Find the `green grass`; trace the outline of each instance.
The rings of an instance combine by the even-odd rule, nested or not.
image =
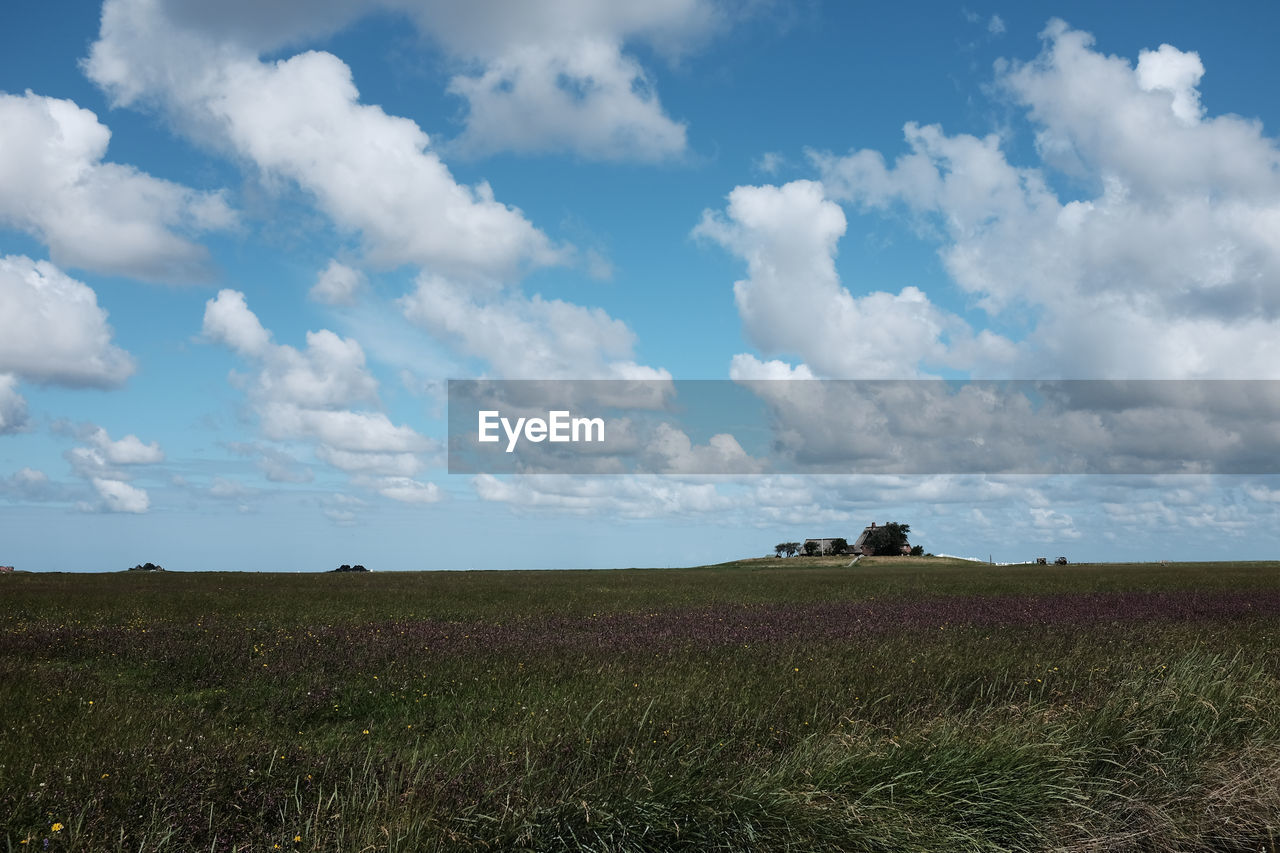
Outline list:
[[[866,850],[1277,850],[1280,844],[1280,570],[1276,563],[999,567],[938,560],[870,559],[850,568],[797,557],[682,570],[311,575],[283,574],[14,575],[0,578],[0,842],[9,850],[151,851],[346,850]]]

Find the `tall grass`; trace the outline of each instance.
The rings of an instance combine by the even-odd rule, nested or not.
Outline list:
[[[342,850],[833,850],[1275,850],[1280,826],[1280,582],[1274,564],[1157,567],[965,568],[892,560],[848,569],[762,562],[727,568],[671,571],[366,575],[19,575],[0,579],[0,837],[8,850],[155,851]]]

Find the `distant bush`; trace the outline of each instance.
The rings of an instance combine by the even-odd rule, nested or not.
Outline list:
[[[148,562],[147,563],[138,565],[127,570],[127,571],[138,572],[150,572],[165,571],[162,566]]]
[[[344,564],[336,569],[332,570],[332,572],[368,572],[369,570],[362,565],[350,565]]]

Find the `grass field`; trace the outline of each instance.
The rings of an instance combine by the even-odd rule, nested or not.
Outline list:
[[[1280,842],[1280,563],[998,567],[941,560],[868,559],[851,568],[795,557],[683,570],[354,574],[22,574],[0,577],[0,834],[7,850],[149,851],[714,850],[802,851],[1129,850],[1275,851]]]

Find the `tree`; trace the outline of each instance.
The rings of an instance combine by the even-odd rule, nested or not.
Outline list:
[[[909,525],[890,522],[882,526],[871,529],[864,544],[869,547],[873,555],[880,556],[890,556],[900,554],[903,546],[908,544]]]
[[[775,546],[775,555],[781,558],[785,550],[786,551],[788,543],[780,543]]]
[[[828,554],[837,555],[845,553],[849,547],[845,538],[834,538],[829,545]]]
[[[810,540],[804,543],[803,549],[805,556],[814,556],[818,554],[820,550],[820,544],[814,541]]]
[[[785,543],[785,550],[788,557],[796,555],[800,550],[800,543],[796,542]]]
[[[916,545],[911,548],[910,555],[913,556],[924,556],[924,551],[923,546],[919,545]]]

